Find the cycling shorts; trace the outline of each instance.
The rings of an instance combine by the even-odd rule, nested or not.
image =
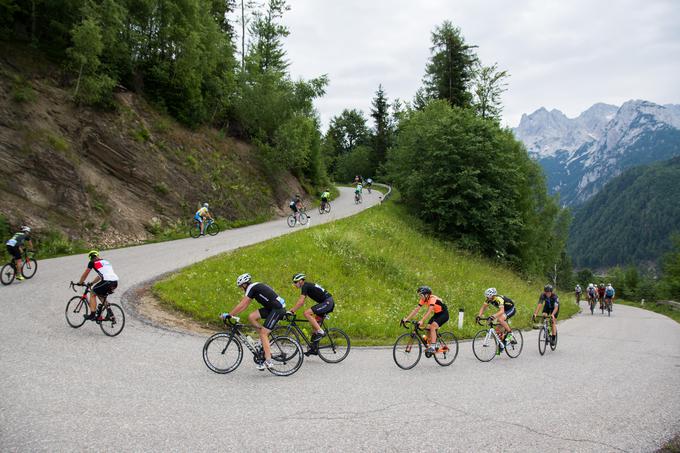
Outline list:
[[[548,315],[551,315],[554,309],[554,307],[550,307],[546,304],[544,304],[542,313],[544,313]],[[559,305],[557,311],[555,314],[555,318],[557,319],[559,314]]]
[[[265,320],[263,326],[270,331],[274,329],[279,320],[283,318],[286,312],[284,308],[277,309],[271,308],[267,308],[263,307],[258,310],[260,318]]]
[[[20,247],[7,245],[7,250],[10,255],[16,260],[20,259],[21,257],[21,253],[19,249],[19,248]]]
[[[290,209],[295,213],[299,212],[298,211],[298,210],[297,206],[293,204],[294,205],[289,205]]]
[[[328,202],[328,198],[324,197],[322,197],[321,200],[323,203],[327,203]]]
[[[322,315],[327,314],[333,311],[334,307],[334,298],[330,297],[320,303],[316,304],[311,307],[312,312],[316,315]]]
[[[433,315],[428,322],[428,324],[432,324],[434,321],[440,327],[444,324],[449,320],[449,314],[448,310],[445,310],[440,312]]]
[[[199,221],[197,222],[201,223],[203,222],[203,218],[198,214],[196,214],[194,218],[194,220]]]
[[[97,283],[91,290],[97,295],[103,297],[107,296],[113,293],[115,289],[119,286],[117,281],[110,281],[104,280]]]
[[[516,311],[515,307],[513,305],[513,307],[509,309],[510,310],[504,312],[506,319],[508,319],[515,315]]]

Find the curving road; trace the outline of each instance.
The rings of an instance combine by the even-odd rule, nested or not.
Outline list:
[[[73,450],[118,451],[193,451],[218,450],[273,451],[412,451],[424,448],[451,451],[651,451],[680,429],[680,325],[662,315],[618,305],[610,318],[582,314],[561,324],[558,350],[538,356],[535,332],[525,333],[525,351],[514,361],[504,356],[485,365],[476,361],[468,343],[462,343],[458,360],[447,369],[425,359],[412,371],[397,370],[389,350],[378,348],[353,350],[346,362],[329,366],[312,357],[293,377],[279,378],[256,370],[246,356],[240,369],[225,377],[208,371],[200,358],[204,337],[157,329],[133,318],[129,312],[124,334],[112,339],[104,336],[92,322],[75,331],[66,325],[63,313],[66,300],[72,295],[65,284],[79,276],[87,260],[81,255],[43,261],[35,280],[0,288],[0,451]],[[279,220],[195,240],[190,239],[108,251],[124,289],[205,257],[292,231]],[[331,216],[314,216],[312,221],[331,220],[354,213],[379,201],[376,192],[357,208],[351,200],[351,189],[342,189]]]

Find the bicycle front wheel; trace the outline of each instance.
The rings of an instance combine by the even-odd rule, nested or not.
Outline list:
[[[220,232],[219,226],[218,225],[214,223],[210,223],[207,227],[206,229],[206,233],[211,236],[215,236],[216,235]]]
[[[80,328],[86,321],[85,317],[89,315],[89,307],[86,298],[81,296],[74,296],[68,301],[65,312],[67,323],[73,328]]]
[[[539,330],[538,341],[538,348],[540,355],[544,355],[546,350],[549,339],[547,334],[547,330],[544,326]]]
[[[13,263],[11,263],[3,266],[0,277],[0,280],[3,285],[7,285],[11,284],[14,280],[16,275]]]
[[[555,336],[554,341],[550,343],[550,347],[553,352],[556,349],[558,337],[558,332],[556,332]]]
[[[472,345],[473,353],[477,359],[483,362],[490,362],[495,356],[499,347],[497,338],[487,330],[478,331],[473,340]]]
[[[452,332],[443,332],[438,335],[436,349],[434,356],[436,362],[442,366],[450,366],[455,360],[458,353],[458,340]]]
[[[243,356],[243,348],[239,340],[228,333],[217,333],[208,338],[203,348],[203,360],[207,367],[212,371],[219,374],[226,374],[235,370],[241,363]]]
[[[306,225],[308,222],[309,217],[308,216],[306,213],[302,212],[300,214],[300,220],[299,220],[301,225]]]
[[[406,370],[412,369],[420,360],[422,353],[422,346],[418,338],[413,333],[406,333],[398,337],[393,348],[393,357],[396,364],[399,368]]]
[[[108,304],[108,307],[101,312],[102,319],[99,326],[105,335],[112,337],[116,336],[122,332],[125,324],[125,315],[122,307],[116,304]]]
[[[192,238],[197,238],[199,237],[201,232],[200,225],[198,222],[195,222],[190,228],[189,233]]]
[[[287,219],[287,223],[290,228],[294,227],[296,223],[296,220],[294,215],[289,215]]]
[[[508,356],[512,358],[515,358],[519,356],[523,348],[523,338],[522,334],[520,330],[513,330],[512,334],[514,338],[512,342],[506,342],[505,347],[505,351]]]
[[[290,337],[275,337],[270,343],[273,366],[268,370],[273,374],[279,376],[288,376],[294,374],[302,365],[304,357],[302,348],[299,343]]]
[[[32,278],[35,274],[37,270],[38,264],[36,260],[31,258],[29,262],[29,260],[25,260],[22,265],[22,275],[27,279],[28,279]]]
[[[320,339],[317,349],[319,357],[325,362],[330,363],[338,363],[345,359],[348,355],[350,350],[350,340],[347,334],[338,328],[331,328],[326,331],[326,335]]]
[[[331,206],[330,202],[327,202],[325,206],[325,211],[326,213],[330,213],[331,211]]]

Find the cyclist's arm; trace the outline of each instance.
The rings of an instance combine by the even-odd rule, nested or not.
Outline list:
[[[559,298],[556,298],[555,300],[554,307],[552,312],[552,316],[554,317],[559,309]]]
[[[534,316],[535,318],[539,310],[539,306],[542,311],[543,304],[544,305],[542,301],[540,299],[534,311],[533,317]]]
[[[481,318],[486,310],[489,304],[486,302],[485,301],[479,311],[478,317]]]
[[[248,306],[252,299],[246,296],[244,296],[234,309],[230,312],[228,313],[233,316],[237,315],[245,310]]]
[[[306,297],[305,295],[301,295],[294,306],[289,310],[293,313],[303,306],[305,301]]]
[[[405,318],[404,319],[405,322],[409,320],[413,317],[420,311],[421,307],[419,304],[409,315]]]
[[[434,310],[434,306],[430,305],[428,308],[428,309],[425,314],[420,321],[421,326],[423,324],[424,324],[426,319],[433,314]]]
[[[28,240],[27,242],[29,245],[31,250],[35,249],[34,248],[34,244],[33,246],[32,240]]]
[[[90,268],[86,268],[86,269],[82,275],[79,281],[79,284],[83,284],[90,272]]]

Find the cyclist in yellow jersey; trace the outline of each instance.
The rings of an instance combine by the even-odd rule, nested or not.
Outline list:
[[[515,306],[513,301],[509,298],[498,294],[496,288],[488,288],[485,292],[486,299],[480,309],[477,317],[475,318],[478,320],[482,318],[485,311],[489,305],[493,305],[494,307],[498,308],[498,312],[491,316],[499,323],[506,333],[501,348],[508,341],[515,341],[512,335],[512,330],[507,321],[510,318],[515,315]]]
[[[325,208],[326,204],[329,201],[330,197],[330,192],[328,188],[326,188],[326,189],[321,195],[321,205],[322,209]]]
[[[194,220],[199,221],[201,231],[201,235],[204,235],[205,221],[207,219],[214,220],[212,216],[209,211],[209,203],[204,203],[202,207],[195,213]]]

